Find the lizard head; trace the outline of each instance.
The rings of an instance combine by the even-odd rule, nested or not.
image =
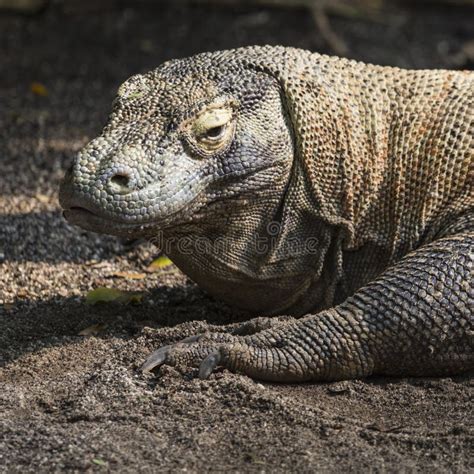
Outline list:
[[[230,65],[209,55],[172,61],[149,73],[131,77],[120,87],[108,122],[100,135],[79,151],[61,186],[60,201],[66,218],[72,223],[93,231],[128,236],[152,235],[157,229],[176,228],[194,224],[198,220],[212,220],[214,214],[231,213],[259,200],[264,209],[266,200],[277,200],[287,184],[293,158],[293,136],[277,81],[268,74]]]

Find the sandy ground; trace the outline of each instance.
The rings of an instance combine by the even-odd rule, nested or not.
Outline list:
[[[99,131],[118,85],[129,75],[148,70],[164,60],[197,52],[249,44],[280,43],[329,52],[305,10],[232,9],[197,6],[143,6],[137,9],[66,13],[54,9],[35,17],[0,16],[0,28],[0,312],[0,472],[94,471],[155,472],[162,470],[273,472],[296,471],[403,471],[474,472],[474,438],[472,405],[474,382],[469,376],[439,379],[373,379],[332,384],[281,385],[257,383],[246,377],[219,370],[208,381],[197,380],[195,369],[180,371],[166,366],[159,374],[143,375],[136,369],[153,348],[220,324],[242,321],[246,315],[210,298],[173,267],[136,280],[114,276],[116,272],[142,272],[158,252],[146,242],[124,242],[114,238],[94,235],[68,226],[61,217],[56,197],[58,182],[76,151]],[[425,13],[414,10],[397,10],[373,22],[333,17],[333,28],[348,44],[352,58],[402,66],[473,68],[468,41],[472,41],[472,14],[452,8]],[[100,286],[146,292],[140,305],[86,305],[86,292]],[[105,327],[97,336],[79,336],[80,331],[98,322]]]

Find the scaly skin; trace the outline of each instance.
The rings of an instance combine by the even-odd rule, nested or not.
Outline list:
[[[165,363],[201,364],[200,375],[206,378],[218,364],[260,379],[280,381],[333,380],[377,374],[431,375],[463,372],[474,368],[474,329],[472,268],[474,229],[472,177],[473,161],[474,73],[445,71],[412,71],[369,65],[283,47],[253,47],[207,54],[169,62],[147,74],[131,78],[120,88],[109,123],[79,154],[62,187],[60,198],[67,219],[92,231],[152,238],[186,274],[215,296],[259,314],[303,317],[255,321],[255,334],[204,334],[158,350],[144,364],[145,371]]]

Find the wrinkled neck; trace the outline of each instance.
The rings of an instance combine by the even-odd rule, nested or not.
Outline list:
[[[326,281],[321,282],[320,278],[331,239],[327,229],[315,221],[311,201],[300,202],[303,179],[300,168],[292,171],[289,183],[282,188],[278,199],[260,199],[249,202],[239,209],[235,208],[230,215],[214,215],[208,220],[169,235],[165,235],[164,250],[177,266],[200,286],[215,296],[231,304],[263,314],[273,314],[298,308],[298,314],[318,306],[325,296]],[[315,292],[315,283],[319,286]]]

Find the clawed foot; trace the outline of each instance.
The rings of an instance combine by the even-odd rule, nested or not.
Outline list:
[[[148,372],[155,368],[165,364],[170,365],[174,365],[183,364],[193,366],[199,365],[199,378],[203,379],[207,379],[217,366],[229,360],[232,351],[243,351],[242,343],[237,342],[238,338],[229,334],[221,333],[215,334],[204,334],[188,337],[177,343],[163,346],[151,354],[140,369],[144,372]]]
[[[199,378],[207,379],[217,366],[222,366],[234,371],[246,374],[256,378],[271,380],[279,379],[278,373],[282,370],[289,371],[290,367],[281,367],[281,363],[288,357],[284,354],[280,354],[281,348],[285,346],[285,342],[276,330],[280,327],[289,323],[294,318],[286,317],[271,318],[264,317],[251,320],[231,329],[231,332],[215,333],[206,333],[189,337],[174,344],[164,346],[155,351],[150,355],[142,366],[141,371],[147,372],[162,365],[182,365],[199,367]]]

